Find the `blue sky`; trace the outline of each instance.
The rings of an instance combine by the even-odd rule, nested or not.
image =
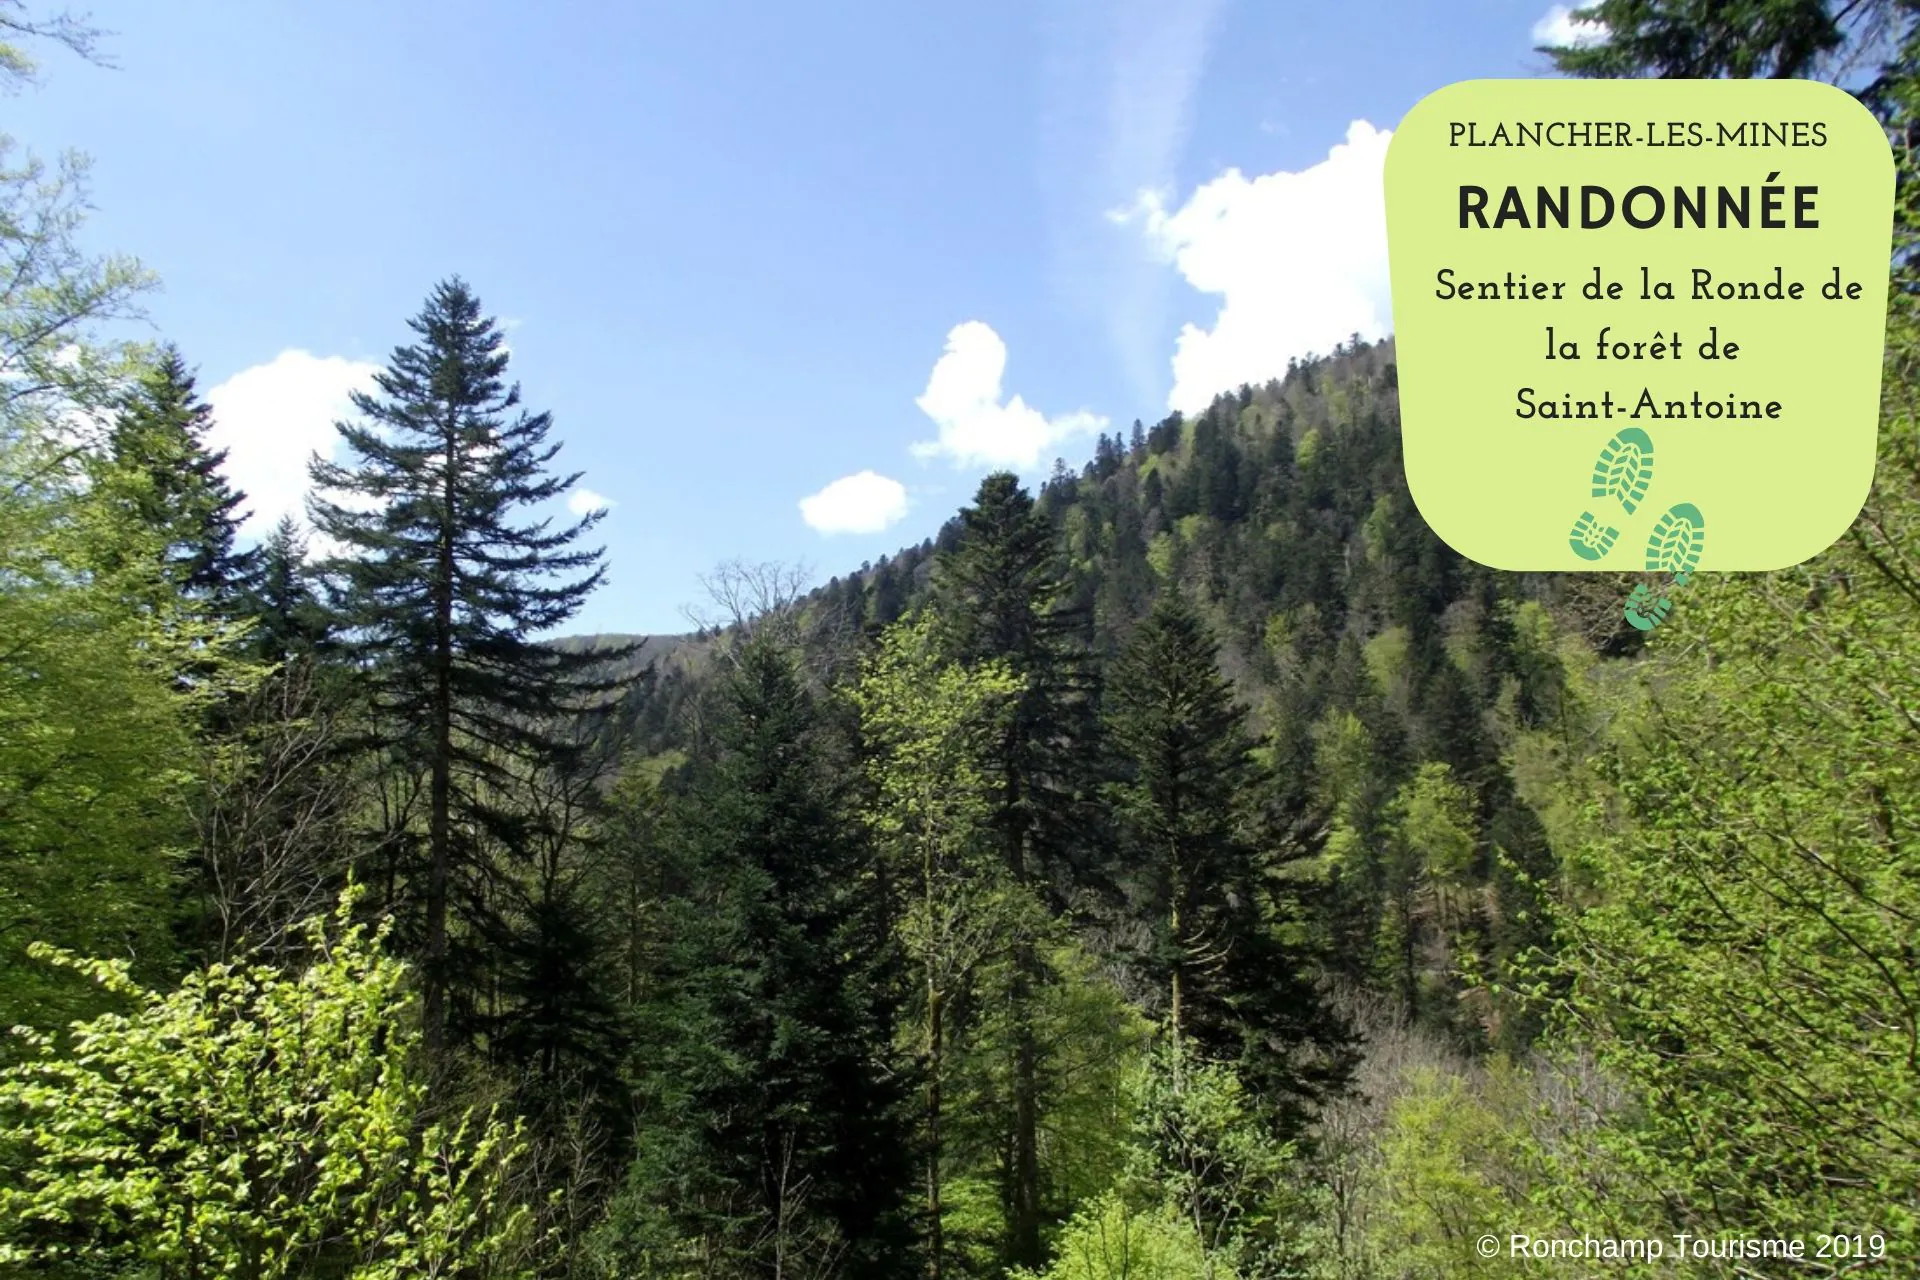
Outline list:
[[[1041,480],[1057,455],[1080,466],[1098,429],[1154,420],[1347,336],[1389,329],[1378,169],[1388,131],[1426,93],[1462,78],[1545,74],[1534,30],[1554,9],[1539,0],[1349,0],[1337,5],[1244,0],[1038,0],[977,4],[515,3],[94,0],[115,70],[43,50],[43,85],[4,102],[6,131],[41,153],[72,145],[95,159],[89,247],[135,254],[162,277],[151,335],[177,341],[214,401],[234,471],[264,522],[299,505],[306,452],[328,447],[348,389],[386,358],[436,279],[460,273],[504,322],[528,405],[553,411],[565,463],[586,473],[577,505],[603,502],[612,581],[570,630],[682,631],[702,574],[724,560],[806,562],[820,581],[932,534],[996,465]]]

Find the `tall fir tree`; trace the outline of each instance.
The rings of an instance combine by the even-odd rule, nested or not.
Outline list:
[[[1245,712],[1218,666],[1219,644],[1190,604],[1170,594],[1141,623],[1112,667],[1105,706],[1108,739],[1124,768],[1125,778],[1109,787],[1118,822],[1122,884],[1131,909],[1151,942],[1139,960],[1165,1001],[1162,1023],[1175,1052],[1235,1065],[1263,1097],[1283,1111],[1317,1099],[1342,1072],[1347,1035],[1316,990],[1312,977],[1278,940],[1287,904],[1275,902],[1271,882],[1277,859],[1265,843],[1255,802],[1263,787]]]
[[[573,617],[604,578],[603,551],[579,545],[603,514],[595,511],[560,527],[530,511],[564,495],[580,477],[549,469],[561,446],[548,442],[551,416],[522,409],[520,387],[503,382],[509,359],[501,330],[458,277],[440,283],[410,325],[418,340],[396,348],[371,393],[355,392],[351,402],[364,420],[336,424],[351,457],[343,464],[315,458],[310,512],[317,529],[344,550],[324,564],[337,624],[364,675],[372,711],[371,744],[425,780],[425,829],[385,832],[392,855],[407,858],[406,912],[421,965],[426,1036],[438,1048],[455,1026],[470,1028],[472,1012],[449,999],[463,976],[451,962],[457,915],[470,939],[486,925],[489,859],[525,852],[538,818],[510,801],[517,769],[567,767],[579,741],[567,726],[612,685],[601,674],[626,653],[545,645],[539,638]]]
[[[1053,526],[1012,473],[989,475],[961,516],[958,543],[935,563],[934,600],[945,627],[943,646],[948,657],[967,665],[1000,660],[1021,686],[991,758],[993,825],[1014,882],[1043,893],[1057,908],[1072,900],[1085,877],[1095,816],[1087,767],[1095,743],[1094,684],[1085,633],[1087,617],[1066,607],[1069,585],[1058,561]],[[1038,1137],[1042,1065],[1034,1024],[1034,987],[1046,978],[1041,956],[1031,939],[1016,939],[1010,1017],[1013,1039],[1011,1118],[1006,1176],[1007,1258],[1012,1265],[1035,1266],[1041,1261],[1042,1175]]]

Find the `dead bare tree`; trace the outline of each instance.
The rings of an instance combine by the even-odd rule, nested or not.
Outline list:
[[[352,801],[350,779],[337,762],[342,731],[335,712],[316,691],[312,666],[296,663],[262,684],[241,711],[237,730],[204,757],[201,802],[195,810],[210,948],[220,960],[246,950],[272,956],[299,945],[299,924],[334,901],[351,859],[346,820]]]
[[[770,562],[750,563],[735,558],[696,578],[709,598],[706,603],[686,606],[682,613],[701,630],[745,638],[770,633],[781,639],[800,639],[800,623],[795,610],[811,582],[811,568],[803,563]]]

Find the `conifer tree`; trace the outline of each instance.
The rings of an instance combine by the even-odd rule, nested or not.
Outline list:
[[[973,506],[962,510],[959,543],[935,563],[935,604],[944,623],[946,656],[968,665],[999,660],[1021,685],[989,764],[992,781],[992,822],[1015,884],[1043,891],[1059,907],[1084,877],[1091,817],[1085,771],[1094,737],[1093,688],[1082,631],[1086,618],[1063,607],[1069,588],[1057,560],[1052,526],[1013,474],[1001,472],[982,481]],[[1041,956],[1030,938],[1015,939],[1011,1018],[1013,1039],[1012,1106],[1006,1193],[1009,1262],[1029,1267],[1040,1263],[1041,1178],[1038,1135],[1041,1052],[1034,1030],[1034,986],[1044,978]]]
[[[1109,788],[1119,822],[1126,896],[1153,941],[1142,961],[1166,1000],[1164,1024],[1175,1052],[1238,1065],[1263,1096],[1278,1105],[1315,1097],[1339,1068],[1323,1051],[1342,1047],[1344,1037],[1299,961],[1278,943],[1268,877],[1276,859],[1263,847],[1253,804],[1261,782],[1244,711],[1218,667],[1218,643],[1189,604],[1168,595],[1140,625],[1114,666],[1107,692],[1106,729],[1127,776]]]
[[[372,744],[426,779],[425,840],[406,830],[388,832],[392,847],[413,854],[407,919],[420,954],[427,1037],[437,1047],[460,1012],[449,1002],[452,915],[482,925],[485,871],[494,849],[524,850],[532,819],[501,798],[511,790],[513,760],[532,767],[564,765],[575,747],[564,726],[609,685],[597,675],[626,654],[546,645],[538,638],[573,617],[604,576],[601,550],[578,545],[600,518],[598,511],[559,527],[532,510],[563,496],[579,477],[549,469],[561,446],[548,442],[552,417],[522,409],[519,387],[502,381],[509,361],[501,331],[463,280],[441,282],[410,324],[418,339],[395,349],[373,392],[355,392],[352,402],[364,421],[336,424],[351,457],[346,463],[313,460],[315,528],[345,550],[325,563],[337,623],[364,674],[373,714]]]
[[[257,656],[269,661],[283,661],[291,657],[310,653],[324,645],[330,621],[316,586],[305,542],[292,518],[284,515],[257,550],[252,574],[246,586],[246,611],[255,624],[247,639]]]
[[[234,489],[220,470],[228,454],[208,447],[207,434],[212,425],[212,409],[197,395],[195,379],[177,348],[167,345],[127,396],[108,434],[103,487],[134,519],[155,532],[161,545],[165,575],[183,595],[223,614],[234,609],[253,563],[252,553],[235,549],[245,496]]]
[[[997,720],[1020,685],[999,663],[972,669],[941,661],[931,643],[936,620],[925,612],[884,632],[862,670],[852,698],[859,709],[873,796],[869,817],[902,899],[898,932],[917,972],[920,1064],[923,1078],[923,1173],[929,1280],[940,1280],[947,1270],[946,1207],[943,1198],[950,1158],[945,1148],[949,1091],[947,1054],[955,1032],[947,1010],[966,1001],[1027,903],[1006,891],[1006,868],[982,830],[991,815],[983,756],[999,735]]]
[[[651,1147],[665,1183],[653,1195],[680,1233],[703,1242],[702,1256],[728,1259],[725,1274],[779,1274],[775,1259],[802,1273],[837,1255],[845,1276],[908,1275],[915,1247],[907,1202],[915,1156],[905,1077],[888,1067],[893,1031],[894,951],[869,849],[851,824],[842,771],[823,714],[789,651],[762,633],[742,642],[720,693],[714,727],[717,754],[679,812],[679,843],[699,870],[685,892],[698,900],[677,955],[655,980],[664,1042],[646,1046],[645,1058],[689,1064],[673,1098],[647,1093],[662,1083],[643,1081],[643,1168]]]

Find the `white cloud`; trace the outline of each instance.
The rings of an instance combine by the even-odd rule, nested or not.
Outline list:
[[[1609,34],[1604,23],[1577,20],[1572,17],[1572,8],[1566,5],[1554,5],[1533,26],[1531,35],[1537,47],[1582,47],[1604,43]]]
[[[567,505],[570,512],[576,516],[584,516],[594,512],[610,509],[615,504],[612,500],[588,488],[578,487],[570,492],[567,499]]]
[[[1168,212],[1165,192],[1143,191],[1132,208],[1111,215],[1119,222],[1139,223],[1150,244],[1199,292],[1220,295],[1220,309],[1210,328],[1184,324],[1177,340],[1169,407],[1186,413],[1203,409],[1216,394],[1283,374],[1289,358],[1325,352],[1356,333],[1370,340],[1385,336],[1390,326],[1383,173],[1390,132],[1356,120],[1326,159],[1303,170],[1248,177],[1233,168],[1197,189],[1178,210]]]
[[[944,352],[932,370],[926,391],[915,402],[938,426],[937,440],[917,442],[910,449],[919,458],[947,457],[955,466],[1003,467],[1024,470],[1037,466],[1047,450],[1064,441],[1097,432],[1105,428],[1108,419],[1081,411],[1049,419],[1016,395],[1002,404],[1002,381],[1007,359],[1007,346],[990,325],[970,320],[950,330]]]
[[[244,532],[260,535],[286,514],[304,522],[304,499],[308,489],[308,458],[314,453],[333,458],[339,438],[333,423],[355,415],[348,396],[352,390],[369,390],[377,365],[336,356],[317,357],[303,350],[287,349],[269,362],[244,369],[205,393],[215,415],[208,443],[228,452],[225,469],[230,480],[247,494],[250,514]]]
[[[805,524],[821,533],[829,535],[845,533],[868,534],[881,532],[904,517],[908,509],[907,491],[899,482],[870,470],[865,470],[834,481],[816,493],[800,500],[799,507]]]

